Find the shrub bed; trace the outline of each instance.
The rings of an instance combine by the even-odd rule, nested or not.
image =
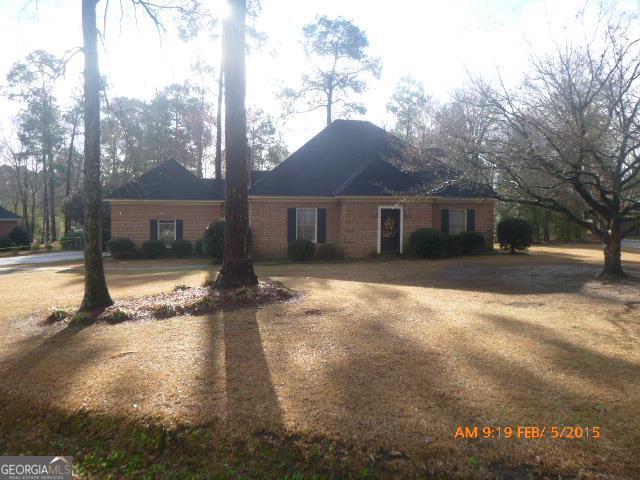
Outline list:
[[[447,248],[447,242],[445,234],[433,228],[425,228],[416,230],[412,233],[409,239],[410,252],[413,255],[420,258],[439,258],[443,256]]]
[[[15,226],[9,233],[8,237],[11,242],[18,246],[23,247],[29,247],[31,240],[29,235],[27,231],[23,228],[19,226]]]
[[[159,240],[148,240],[143,242],[141,250],[144,257],[150,259],[155,259],[163,257],[166,253],[166,247],[163,241]]]
[[[485,248],[485,237],[480,232],[474,231],[464,231],[459,234],[462,242],[463,249],[463,253],[469,255],[478,254],[482,252]]]
[[[342,252],[334,244],[330,243],[322,243],[315,246],[315,258],[319,260],[337,260],[343,258]]]
[[[196,255],[201,257],[204,256],[203,239],[197,239],[195,242],[194,246],[194,250]]]
[[[315,244],[309,240],[297,239],[292,241],[288,245],[288,254],[290,258],[294,261],[305,261],[309,260],[313,257],[315,250]]]
[[[464,253],[464,246],[463,237],[459,234],[450,234],[446,236],[446,246],[447,256],[452,257],[459,256]]]
[[[171,245],[172,252],[179,258],[185,258],[189,256],[193,253],[193,248],[191,243],[187,240],[174,240]]]
[[[512,253],[519,252],[524,252],[532,244],[533,238],[533,227],[527,220],[519,218],[505,218],[498,223],[497,228],[497,237],[501,250],[508,250]]]
[[[208,226],[204,232],[203,241],[203,249],[204,255],[210,258],[222,261],[224,249],[224,238],[225,224],[224,220],[217,220]]]
[[[136,253],[136,247],[134,242],[130,239],[125,237],[116,238],[109,240],[107,246],[113,257],[119,259],[126,259],[134,257]]]

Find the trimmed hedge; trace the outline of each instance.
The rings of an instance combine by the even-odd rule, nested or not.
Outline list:
[[[524,252],[533,243],[533,227],[527,220],[519,218],[505,218],[498,223],[497,228],[497,239],[502,250],[508,250],[512,253],[519,251]]]
[[[166,255],[166,247],[164,242],[160,240],[148,240],[143,242],[141,250],[144,257],[150,259],[155,259],[160,258]]]
[[[459,234],[461,238],[463,246],[463,253],[469,255],[478,254],[482,252],[485,248],[485,237],[480,232],[474,231],[464,231]]]
[[[330,243],[320,243],[315,246],[315,258],[321,260],[338,260],[343,256],[341,251],[334,244]]]
[[[8,237],[11,242],[18,246],[23,247],[28,247],[31,241],[30,237],[27,231],[23,228],[19,226],[15,226],[9,233]]]
[[[410,235],[409,244],[411,254],[420,258],[429,258],[433,259],[442,257],[446,251],[447,247],[447,242],[445,234],[433,228],[423,228],[415,231]]]
[[[313,257],[315,250],[315,244],[309,240],[297,239],[292,241],[288,245],[288,254],[290,258],[294,261],[305,261],[309,260]]]
[[[13,246],[13,242],[8,239],[9,238],[4,237],[0,237],[0,249],[8,249]],[[5,251],[9,251],[7,250],[0,250],[0,253]]]
[[[135,244],[131,239],[124,237],[120,237],[109,240],[107,246],[113,257],[119,259],[126,259],[134,257],[136,253],[136,248]]]
[[[465,253],[464,250],[464,245],[463,238],[461,234],[447,234],[446,237],[446,244],[447,256],[452,257],[459,256]]]
[[[184,258],[191,255],[193,251],[192,243],[187,240],[174,240],[171,245],[172,252],[179,258]]]

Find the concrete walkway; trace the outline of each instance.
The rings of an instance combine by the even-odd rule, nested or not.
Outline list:
[[[4,257],[0,258],[0,267],[7,267],[17,265],[36,264],[66,261],[81,261],[84,257],[84,253],[81,251],[64,251],[66,252],[42,253]]]

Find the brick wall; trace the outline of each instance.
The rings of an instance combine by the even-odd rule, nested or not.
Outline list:
[[[4,220],[0,221],[0,238],[8,238],[8,236],[11,230],[18,224],[18,220],[9,220],[5,221]]]
[[[250,198],[250,223],[253,241],[253,255],[257,258],[283,258],[287,256],[287,208],[325,208],[327,212],[327,242],[338,245],[348,257],[365,257],[377,253],[378,231],[378,206],[403,206],[403,245],[405,249],[410,234],[418,228],[431,227],[440,229],[441,208],[458,209],[475,208],[476,230],[484,234],[490,243],[493,238],[494,203],[487,200],[449,200],[435,199],[395,202],[390,199],[364,199],[352,198],[330,199],[288,199]],[[193,242],[201,237],[207,225],[216,219],[224,216],[223,203],[180,203],[176,202],[156,203],[117,203],[112,205],[112,237],[129,237],[138,245],[150,238],[149,220],[154,219],[182,219],[184,223],[184,238]]]
[[[287,208],[325,208],[327,212],[326,226],[327,230],[327,243],[332,243],[338,245],[338,204],[336,200],[330,199],[290,199],[250,198],[250,225],[252,232],[252,253],[255,258],[283,258],[287,256]]]
[[[493,245],[494,211],[494,202],[491,200],[472,200],[466,201],[451,199],[453,200],[442,200],[436,199],[433,205],[433,224],[434,228],[440,229],[441,223],[441,209],[475,209],[475,231],[482,232],[487,241],[487,245]]]
[[[202,238],[205,228],[215,220],[224,216],[223,202],[198,202],[166,202],[142,203],[137,202],[125,203],[112,203],[111,210],[111,238],[122,237],[127,237],[131,239],[139,246],[145,241],[150,239],[150,219],[169,220],[179,219],[183,220],[183,238],[192,242]]]
[[[411,232],[419,228],[430,227],[432,219],[431,200],[396,202],[390,199],[364,199],[350,198],[341,200],[340,230],[341,234],[341,247],[346,255],[352,257],[363,257],[372,255],[377,253],[378,243],[378,207],[402,207],[403,212],[403,250]]]

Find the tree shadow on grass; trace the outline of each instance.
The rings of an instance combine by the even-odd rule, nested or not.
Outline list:
[[[0,375],[3,379],[3,386],[11,386],[12,393],[22,393],[41,403],[63,402],[67,395],[71,395],[76,379],[82,377],[84,369],[95,360],[103,356],[106,348],[99,342],[94,342],[91,336],[82,334],[86,329],[91,328],[89,324],[67,325],[55,334],[45,337],[41,335],[31,336],[14,344],[14,352],[4,357],[0,365]]]
[[[283,432],[283,415],[266,357],[257,318],[257,308],[247,308],[234,311],[223,311],[222,316],[223,323],[225,379],[226,389],[226,420],[232,430],[244,431],[256,429],[273,432]],[[214,334],[212,342],[217,340]]]

